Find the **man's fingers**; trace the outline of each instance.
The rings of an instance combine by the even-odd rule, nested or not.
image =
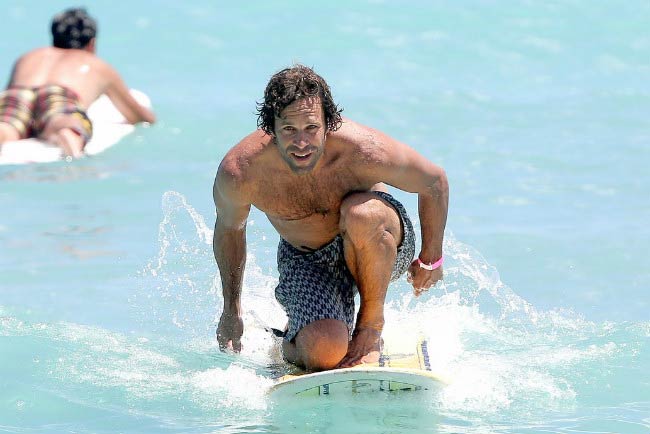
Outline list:
[[[218,339],[219,347],[220,350],[224,352],[231,348],[231,341],[224,341],[220,339]]]
[[[348,357],[344,357],[339,363],[336,367],[337,368],[344,368],[349,367],[348,362]]]
[[[378,361],[380,357],[380,351],[372,351],[367,354],[359,356],[359,355],[356,356],[346,355],[336,367],[341,368],[352,367],[360,364],[373,363]]]
[[[341,368],[351,367],[357,364],[359,364],[358,361],[361,357],[356,351],[351,351],[353,352],[348,352],[339,363],[336,367]]]
[[[359,359],[361,358],[347,355],[338,363],[337,368],[344,368],[351,367],[355,365],[360,364]]]
[[[243,333],[243,322],[239,316],[234,316],[223,313],[216,330],[216,335],[220,350],[224,352],[228,351],[239,352],[241,351],[241,337]]]
[[[416,297],[421,295],[423,293],[428,291],[430,287],[430,286],[428,287],[417,287],[419,288],[414,287],[414,294]]]
[[[241,352],[242,346],[241,341],[232,342],[234,341],[230,340],[224,343],[220,342],[219,343],[219,349],[223,352],[233,352],[237,353]]]

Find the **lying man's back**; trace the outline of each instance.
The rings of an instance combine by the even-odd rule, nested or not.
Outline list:
[[[8,88],[30,88],[34,89],[48,85],[55,84],[74,91],[79,97],[79,103],[85,109],[109,88],[114,72],[110,66],[90,52],[78,49],[65,49],[53,47],[45,47],[31,51],[19,58],[14,67],[13,73]]]

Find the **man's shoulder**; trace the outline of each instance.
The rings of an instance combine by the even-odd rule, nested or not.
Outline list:
[[[341,126],[338,130],[329,133],[331,140],[336,143],[338,147],[346,153],[350,154],[354,154],[356,159],[377,161],[385,156],[390,145],[384,138],[387,136],[379,131],[367,126],[349,119],[345,118]]]
[[[223,158],[219,167],[219,173],[226,177],[242,181],[250,178],[251,173],[259,169],[261,159],[267,153],[271,141],[271,137],[265,134],[261,130],[257,130],[244,138],[229,150]]]
[[[41,47],[30,50],[24,53],[18,58],[16,62],[19,63],[22,61],[29,61],[32,59],[39,59],[49,55],[51,53],[52,47]]]
[[[32,55],[43,55],[54,52],[54,51],[59,49],[57,49],[51,46],[44,46],[36,48],[35,48],[25,53],[25,56]]]

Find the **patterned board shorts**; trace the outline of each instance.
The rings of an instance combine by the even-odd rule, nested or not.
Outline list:
[[[313,252],[305,252],[297,249],[281,238],[278,250],[279,283],[275,290],[276,298],[286,311],[289,320],[284,339],[291,342],[301,328],[312,322],[322,319],[336,319],[346,323],[351,337],[354,326],[355,303],[354,298],[358,290],[355,282],[345,262],[343,251],[343,238],[339,235],[332,242]],[[415,251],[415,236],[412,224],[403,205],[386,192],[374,192],[393,206],[399,214],[403,231],[403,239],[397,250],[397,257],[391,275],[391,281],[395,280],[407,270],[413,259]]]
[[[18,132],[19,138],[38,137],[42,133],[50,119],[57,115],[66,114],[76,119],[77,126],[70,127],[83,138],[85,143],[89,141],[93,133],[92,123],[79,103],[78,95],[73,91],[65,87],[57,85],[47,85],[39,87],[12,87],[0,93],[0,121],[13,126]]]

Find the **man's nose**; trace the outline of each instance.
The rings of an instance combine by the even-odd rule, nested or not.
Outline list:
[[[294,144],[299,147],[302,148],[309,145],[309,142],[306,134],[302,132],[298,132],[300,133],[297,133],[295,138],[294,140]]]

